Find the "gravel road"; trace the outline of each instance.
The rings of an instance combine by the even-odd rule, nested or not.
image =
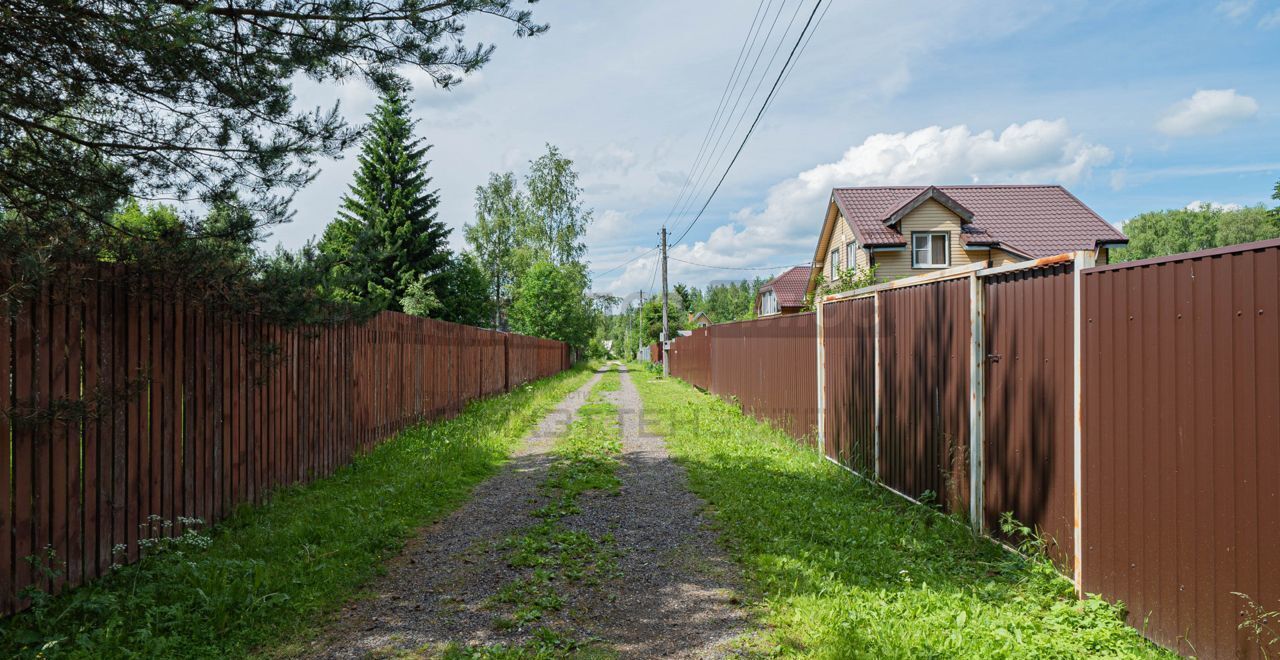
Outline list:
[[[471,499],[453,514],[421,532],[369,590],[371,596],[349,604],[330,628],[313,642],[307,655],[319,658],[365,658],[404,654],[431,657],[450,644],[464,647],[515,646],[529,641],[537,628],[547,628],[566,638],[589,641],[592,649],[624,657],[705,658],[738,655],[750,626],[750,617],[739,601],[739,570],[725,555],[703,515],[704,503],[688,491],[685,471],[669,457],[662,438],[644,433],[641,401],[628,373],[621,373],[622,389],[605,394],[619,409],[623,449],[617,474],[623,484],[618,494],[587,492],[579,497],[580,512],[561,519],[559,524],[597,539],[610,538],[617,567],[601,580],[556,586],[565,603],[532,625],[510,626],[492,602],[501,589],[528,575],[530,569],[510,566],[503,542],[540,523],[532,513],[550,500],[539,487],[554,459],[550,449],[601,378],[599,374],[564,400],[523,443],[504,470],[476,488]]]

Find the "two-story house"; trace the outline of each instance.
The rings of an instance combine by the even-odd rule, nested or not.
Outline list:
[[[806,291],[811,294],[822,279],[831,279],[839,269],[875,267],[877,280],[888,280],[986,260],[993,266],[1080,250],[1096,251],[1098,264],[1107,264],[1107,249],[1128,243],[1127,238],[1060,185],[963,185],[836,188],[832,191]]]

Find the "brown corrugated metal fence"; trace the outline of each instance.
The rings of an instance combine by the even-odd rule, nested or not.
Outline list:
[[[735,398],[748,414],[773,423],[798,438],[810,438],[816,422],[816,349],[812,339],[815,328],[814,314],[809,313],[715,325],[694,331],[692,335],[678,338],[670,349],[671,373],[723,398]]]
[[[679,339],[674,344],[673,373],[697,380],[700,360],[709,355],[712,392],[741,399],[745,409],[772,420],[805,419],[804,424],[782,424],[800,438],[810,432],[816,387],[796,399],[788,395],[804,386],[785,378],[809,371],[822,345],[823,453],[834,461],[916,499],[930,490],[949,511],[960,512],[973,496],[982,502],[971,521],[998,535],[1002,512],[1048,537],[1053,558],[1086,591],[1126,603],[1130,623],[1162,645],[1204,658],[1259,657],[1262,646],[1244,623],[1255,602],[1265,612],[1280,611],[1280,240],[1242,246],[1084,270],[1089,255],[1066,255],[1011,267],[941,273],[935,281],[895,283],[824,301],[820,329],[809,315],[710,327],[704,337]],[[970,457],[971,427],[981,434],[981,465]]]
[[[986,528],[999,533],[1001,515],[1006,512],[1050,541],[1050,552],[1058,563],[1070,572],[1074,538],[1073,375],[1073,264],[1067,263],[1044,268],[1024,270],[983,278],[985,317],[985,420],[983,437],[984,475],[984,512]]]
[[[711,341],[708,328],[700,328],[692,331],[690,335],[681,337],[673,343],[669,353],[671,375],[678,377],[704,390],[711,390]]]
[[[0,530],[0,613],[26,607],[16,594],[40,579],[26,558],[51,547],[62,572],[42,587],[56,591],[101,576],[113,562],[137,560],[140,536],[180,532],[180,523],[166,529],[158,523],[185,517],[217,522],[242,502],[260,502],[272,488],[326,476],[382,439],[412,423],[455,413],[470,400],[559,372],[569,365],[565,344],[384,312],[365,324],[284,329],[250,318],[235,322],[193,306],[130,289],[112,279],[113,268],[102,267],[102,277],[79,289],[46,291],[0,324],[0,435]]]
[[[1083,582],[1086,590],[1126,602],[1132,623],[1162,645],[1204,658],[1258,657],[1258,646],[1239,625],[1248,609],[1238,591],[1270,611],[1280,610],[1280,241],[1265,244],[1084,270],[1085,341],[1084,346],[1085,404],[1083,530]]]
[[[918,500],[927,492],[948,511],[964,511],[968,505],[968,428],[969,286],[967,279],[949,281],[888,291],[881,294],[881,366],[882,372],[880,478],[887,486]]]
[[[832,303],[825,306],[823,324],[826,368],[824,374],[827,409],[824,439],[826,456],[868,478],[875,478],[875,357],[875,300],[869,297]]]

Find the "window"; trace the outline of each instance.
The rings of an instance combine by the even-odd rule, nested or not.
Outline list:
[[[912,240],[913,268],[945,268],[949,266],[949,233],[912,233]]]
[[[838,278],[839,274],[839,248],[831,250],[829,257],[830,264],[829,269],[830,275],[830,279],[834,280]]]
[[[761,300],[759,314],[761,316],[776,314],[778,311],[778,305],[775,293],[771,288],[761,293]]]
[[[846,268],[853,268],[856,263],[856,253],[855,251],[857,247],[855,243],[851,242],[846,245]]]

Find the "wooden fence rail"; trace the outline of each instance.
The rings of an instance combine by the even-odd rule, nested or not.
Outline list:
[[[21,590],[32,586],[56,592],[100,577],[113,564],[137,560],[140,538],[183,531],[182,519],[221,520],[240,503],[261,502],[273,488],[322,478],[407,425],[457,413],[467,402],[560,372],[569,365],[569,351],[563,343],[385,312],[362,324],[282,328],[252,318],[236,320],[210,314],[200,307],[135,291],[101,278],[74,290],[48,290],[0,322],[0,472],[0,611],[8,615],[27,606]],[[37,556],[57,573],[49,579],[29,560]]]

